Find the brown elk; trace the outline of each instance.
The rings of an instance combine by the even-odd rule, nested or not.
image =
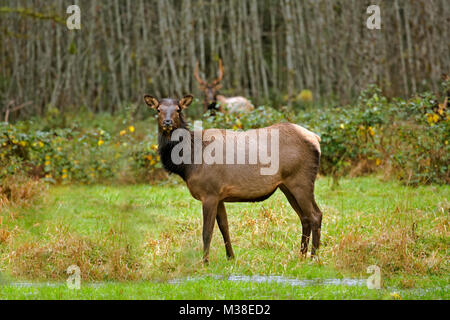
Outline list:
[[[216,142],[217,136],[213,141],[205,139],[208,130],[192,131],[187,128],[182,111],[191,104],[193,97],[188,95],[179,100],[166,98],[159,100],[147,94],[144,98],[147,105],[158,111],[158,151],[164,168],[171,173],[177,174],[183,178],[192,196],[202,202],[203,218],[203,229],[204,261],[208,263],[210,243],[216,219],[224,240],[227,258],[234,258],[224,202],[251,202],[262,201],[268,198],[279,188],[283,192],[301,220],[302,228],[301,252],[306,255],[310,236],[312,231],[312,248],[311,255],[314,256],[319,246],[322,214],[314,199],[314,184],[319,167],[320,155],[320,139],[317,135],[298,125],[289,123],[281,123],[265,128],[239,132],[239,131],[213,129],[221,136],[231,137],[233,143],[238,139],[242,138],[247,142],[245,134],[262,136],[265,129],[272,136],[278,131],[278,146],[279,160],[278,167],[274,174],[268,175],[261,175],[261,164],[212,164],[185,162],[181,163],[174,161],[173,153],[182,141],[173,138],[179,128],[184,129],[189,138],[199,134],[202,138],[200,143],[204,150],[212,143]],[[235,144],[228,150],[229,146],[219,139],[219,143],[223,143],[227,153],[233,148],[233,152],[237,150],[237,155],[244,154],[247,159],[251,157],[249,144],[245,143],[243,149],[235,149]]]
[[[204,101],[204,112],[209,110],[214,113],[216,111],[224,112],[225,111],[232,113],[244,112],[248,112],[253,111],[254,107],[249,100],[241,96],[238,96],[226,98],[225,96],[217,94],[217,92],[221,87],[221,82],[223,78],[224,74],[223,64],[221,58],[219,61],[219,76],[213,82],[209,83],[200,78],[198,74],[198,69],[199,65],[197,61],[194,73],[194,76],[199,84],[200,89],[203,91],[205,96]]]

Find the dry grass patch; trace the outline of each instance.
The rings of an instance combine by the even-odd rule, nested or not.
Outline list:
[[[43,195],[47,187],[46,187],[45,183],[37,179],[35,179],[18,175],[8,176],[0,180],[0,208],[8,206],[27,206],[32,204],[35,200]]]
[[[385,275],[401,274],[420,275],[432,274],[436,275],[449,273],[447,249],[449,235],[447,230],[444,235],[441,228],[431,228],[418,232],[416,222],[385,221],[381,219],[377,221],[378,226],[376,231],[370,233],[364,232],[361,225],[354,226],[334,239],[336,245],[332,246],[330,254],[336,267],[340,269],[365,274],[367,266],[374,264],[380,267]],[[448,218],[445,223],[448,225]]]
[[[174,230],[163,232],[156,237],[147,236],[143,246],[144,253],[142,259],[144,266],[145,273],[144,277],[150,279],[164,279],[177,277],[183,274],[192,274],[203,267],[201,259],[199,255],[202,251],[201,242],[201,228],[193,221],[187,221],[177,222],[178,225],[175,233]]]
[[[67,268],[71,265],[77,265],[81,270],[83,280],[97,281],[106,280],[135,280],[139,278],[140,265],[121,235],[113,230],[107,235],[95,235],[91,238],[84,237],[71,233],[65,226],[58,226],[52,229],[49,228],[45,234],[40,237],[47,240],[37,241],[27,241],[19,244],[15,247],[12,242],[7,258],[11,274],[20,278],[47,280],[63,280],[67,278]]]

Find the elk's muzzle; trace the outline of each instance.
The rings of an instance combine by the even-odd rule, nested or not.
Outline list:
[[[164,121],[163,119],[162,127],[164,131],[168,131],[170,132],[172,130],[173,126],[173,121],[170,119],[165,119]]]

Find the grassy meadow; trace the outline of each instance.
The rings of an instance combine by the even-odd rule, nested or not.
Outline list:
[[[41,299],[305,299],[450,300],[450,59],[448,41],[450,1],[377,1],[369,6],[367,1],[328,1],[211,1],[75,1],[79,6],[60,1],[0,0],[0,300]],[[194,163],[210,163],[208,154],[220,162],[220,138],[213,129],[234,131],[236,152],[249,147],[244,163],[266,166],[263,155],[289,158],[291,164],[308,158],[318,162],[315,199],[323,214],[320,248],[317,257],[301,254],[302,227],[299,218],[280,189],[262,203],[225,203],[235,259],[227,260],[222,236],[216,222],[207,265],[203,263],[202,204],[193,198],[181,178],[167,172],[166,154],[182,156],[184,164],[194,152]],[[320,158],[313,154],[309,135],[301,130],[278,131],[265,146],[267,135],[253,132],[246,137],[238,133],[282,123],[298,124],[320,137]],[[194,147],[188,152],[184,134],[180,145],[166,144],[178,128],[204,129],[202,149]],[[210,181],[195,178],[194,172],[189,183],[209,191]],[[230,134],[224,134],[223,160],[229,160]],[[378,271],[381,277],[378,289],[370,288]],[[279,167],[282,180],[294,169]],[[173,120],[170,132],[160,126],[169,118]],[[225,182],[221,190],[236,190],[236,184]],[[214,177],[219,180],[226,167],[220,167]],[[80,288],[71,288],[74,278],[80,280]],[[251,175],[243,174],[240,180],[255,181]],[[297,174],[309,176],[299,163]],[[297,156],[296,148],[306,153]]]
[[[172,176],[169,182],[153,185],[48,185],[41,182],[24,187],[23,193],[38,193],[32,200],[0,207],[0,299],[449,299],[449,229],[450,185],[410,187],[376,176],[341,179],[339,186],[333,186],[331,178],[321,177],[316,184],[316,199],[324,214],[322,229],[322,244],[318,260],[302,257],[300,253],[301,223],[280,190],[265,202],[227,204],[231,237],[236,257],[234,261],[227,261],[220,231],[215,227],[208,267],[202,263],[201,219],[201,203],[192,198],[183,182]],[[370,264],[380,266],[383,289],[368,289],[363,280],[353,287],[336,283],[319,284],[328,279],[367,279],[370,275],[365,271]],[[297,286],[280,282],[230,281],[229,276],[255,276],[259,275],[280,276],[291,279],[316,279],[317,285]],[[81,271],[81,290],[68,289],[65,282],[68,277],[66,270],[71,265],[78,265]]]

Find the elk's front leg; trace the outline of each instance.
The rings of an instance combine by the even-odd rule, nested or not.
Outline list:
[[[202,202],[203,212],[203,234],[204,254],[203,261],[208,264],[209,261],[209,251],[215,222],[217,213],[218,201],[215,199],[208,198]]]

